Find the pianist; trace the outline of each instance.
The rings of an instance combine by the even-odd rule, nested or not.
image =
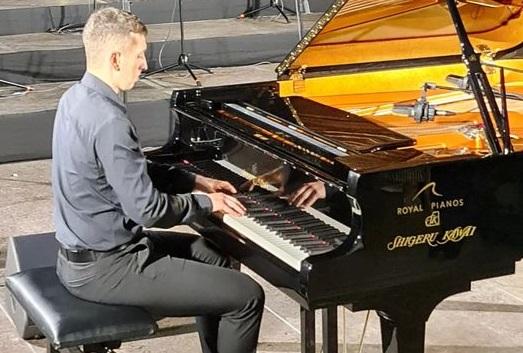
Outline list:
[[[145,56],[147,28],[136,16],[113,8],[106,8],[91,14],[83,33],[87,64],[87,70],[81,81],[69,89],[60,100],[54,125],[52,178],[55,210],[56,236],[61,245],[57,265],[57,273],[62,283],[74,295],[95,302],[141,306],[158,316],[196,316],[202,349],[206,353],[222,352],[243,353],[255,352],[265,296],[259,285],[246,275],[227,267],[228,260],[203,238],[187,234],[148,232],[143,227],[168,227],[185,223],[194,215],[219,211],[236,216],[244,214],[245,208],[230,194],[237,191],[227,182],[207,178],[180,170],[147,163],[141,150],[135,128],[128,119],[126,108],[118,94],[132,88],[147,65]]]

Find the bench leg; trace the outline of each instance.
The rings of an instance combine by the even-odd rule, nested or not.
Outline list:
[[[90,344],[83,345],[83,349],[76,347],[64,348],[61,350],[55,349],[48,341],[46,348],[46,353],[104,353],[113,352],[114,349],[120,348],[121,344],[121,341],[111,341],[109,342]]]
[[[111,342],[106,342],[91,344],[87,344],[83,346],[83,353],[102,353],[113,352],[114,349],[120,348],[121,344],[121,341],[109,341]]]
[[[46,353],[59,353],[59,351],[52,346],[50,342],[47,342],[46,349]]]
[[[83,353],[83,351],[79,348],[81,347],[72,347],[60,349],[56,349],[49,343],[47,343],[46,349],[46,353]]]

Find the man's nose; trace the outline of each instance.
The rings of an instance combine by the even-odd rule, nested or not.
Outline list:
[[[143,72],[147,71],[148,67],[147,60],[148,59],[144,57],[143,66],[142,64],[141,71]]]

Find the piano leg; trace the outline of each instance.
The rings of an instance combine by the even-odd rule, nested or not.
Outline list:
[[[322,310],[322,321],[323,343],[322,353],[338,353],[337,320],[337,306],[330,306]],[[315,353],[315,314],[314,310],[307,310],[301,306],[301,353]]]
[[[315,314],[314,310],[308,310],[302,307],[300,308],[301,324],[301,353],[315,353]]]
[[[338,353],[338,341],[337,314],[337,306],[331,306],[326,308],[322,309],[322,322],[323,344],[323,353]]]
[[[384,312],[378,311],[378,316],[380,317],[380,321],[382,344],[382,353],[398,353],[402,352],[415,353],[424,353],[425,329],[426,324],[424,319],[418,320],[411,318],[406,322],[397,322],[392,319]]]
[[[352,303],[347,305],[352,311],[369,310],[376,310],[380,318],[383,353],[424,353],[425,333],[426,322],[434,309],[441,301],[451,295],[470,290],[470,282],[445,278],[440,280],[415,284],[398,288],[388,294],[376,296],[370,296],[363,301]]]

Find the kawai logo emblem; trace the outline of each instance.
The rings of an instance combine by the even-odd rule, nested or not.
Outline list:
[[[432,194],[436,196],[444,196],[436,191],[436,183],[434,182],[430,182],[417,192],[411,200],[412,201],[413,201],[417,198],[426,190],[430,189]]]

